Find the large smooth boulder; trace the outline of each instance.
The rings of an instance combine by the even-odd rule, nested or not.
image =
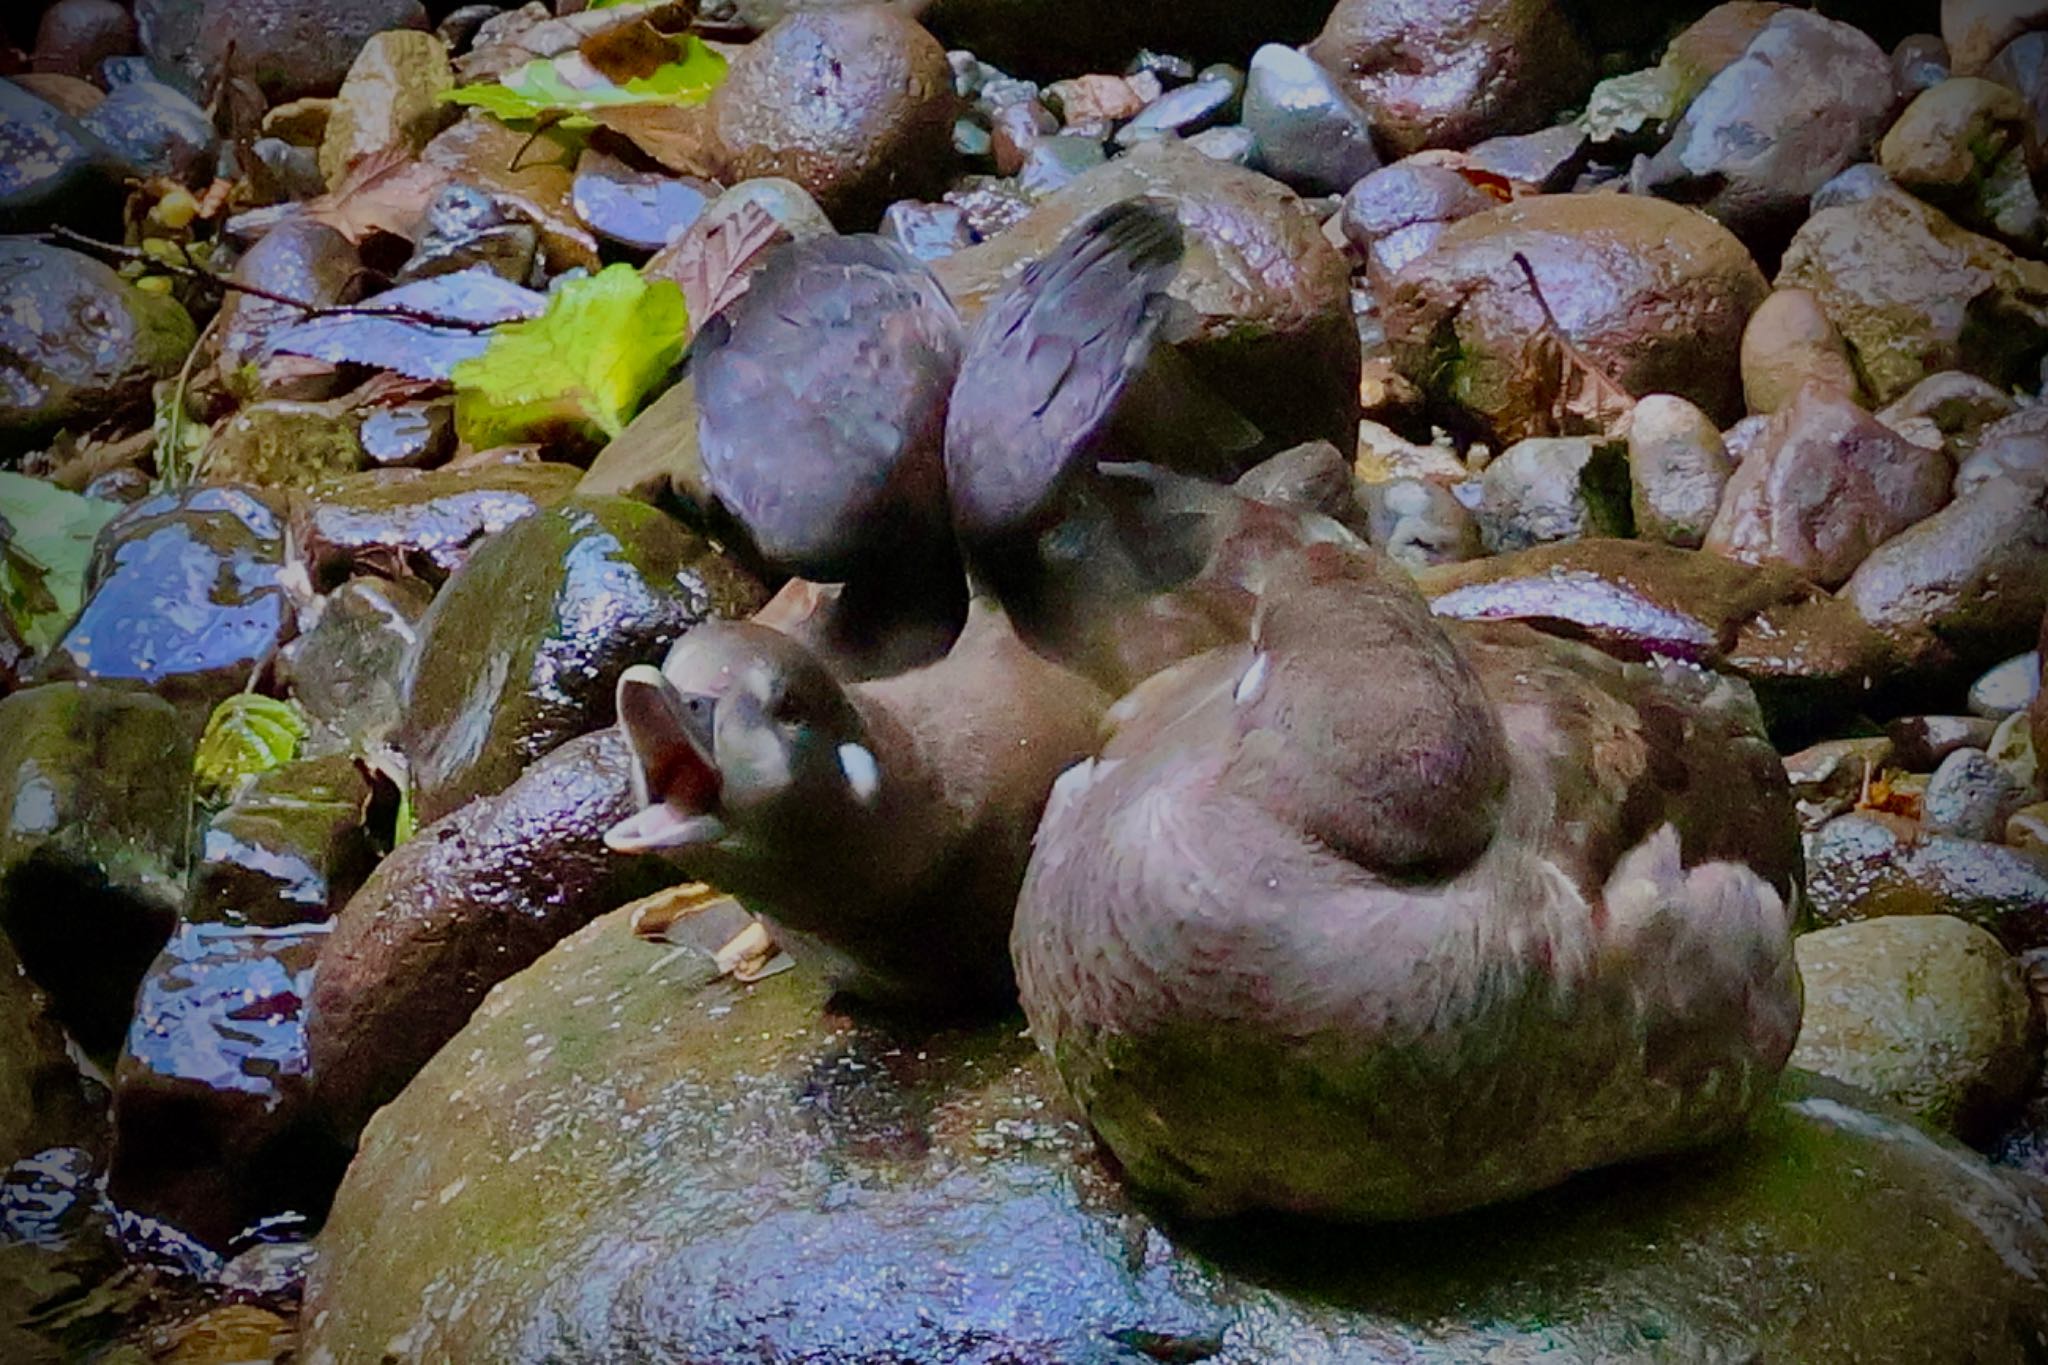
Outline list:
[[[1169,292],[1193,310],[1190,332],[1175,338],[1179,350],[1214,390],[1260,427],[1273,451],[1320,438],[1350,450],[1356,445],[1361,356],[1350,305],[1348,268],[1305,203],[1276,181],[1172,142],[1144,146],[1082,175],[1043,202],[1018,224],[982,245],[955,253],[933,264],[936,275],[963,312],[976,313],[995,291],[1056,245],[1073,225],[1097,210],[1133,196],[1155,195],[1176,207],[1189,247]]]
[[[485,541],[441,590],[419,625],[419,642],[411,659],[398,741],[409,760],[414,810],[427,824],[475,797],[504,789],[527,765],[569,739],[611,723],[615,683],[626,667],[656,659],[690,627],[710,617],[743,617],[767,599],[761,584],[720,550],[656,508],[626,498],[581,497],[519,521]]]
[[[1689,399],[1719,423],[1730,424],[1743,414],[1738,352],[1747,319],[1769,289],[1743,244],[1704,214],[1653,198],[1571,195],[1526,199],[1462,219],[1447,229],[1430,250],[1376,286],[1389,344],[1398,367],[1447,415],[1504,443],[1549,433],[1554,418],[1540,377],[1556,371],[1543,303],[1567,338],[1612,380],[1635,396],[1663,392]],[[1536,298],[1516,256],[1526,259],[1544,298]]]
[[[119,277],[110,267],[78,253],[22,238],[0,238],[0,351],[8,360],[0,370],[0,452],[23,446],[74,420],[96,421],[127,404],[147,398],[152,382],[175,373],[195,342],[192,320],[173,299],[145,293]]]
[[[1786,249],[1776,285],[1811,290],[1846,342],[1872,399],[1881,404],[1893,401],[1931,373],[1963,369],[2002,387],[2038,381],[2038,362],[2048,346],[2048,264],[2020,257],[1999,243],[1967,231],[1933,207],[1894,188],[1880,188],[1866,198],[1821,209],[1805,222]]]
[[[353,0],[339,5],[331,0],[136,0],[135,15],[144,51],[156,62],[201,92],[215,85],[225,67],[233,76],[251,81],[274,103],[309,95],[331,95],[339,87],[357,53],[372,36],[387,29],[427,27],[427,13],[418,0]]]
[[[317,1109],[326,1128],[351,1140],[377,1106],[392,1098],[464,1023],[492,986],[533,962],[555,943],[604,912],[676,880],[674,870],[657,860],[621,858],[603,845],[604,830],[638,811],[630,783],[631,756],[619,732],[609,729],[566,743],[497,795],[478,799],[398,845],[346,906],[321,955],[309,1004],[308,1043]]]
[[[1594,72],[1591,53],[1563,4],[1550,0],[1340,0],[1307,53],[1341,79],[1368,114],[1382,146],[1396,156],[1431,147],[1465,147],[1492,136],[1527,132],[1544,126],[1560,108],[1575,103],[1590,86]]]
[[[2019,1361],[2048,1333],[2048,1228],[2038,1207],[1967,1151],[1817,1081],[1792,1080],[1742,1141],[1658,1166],[1610,1170],[1516,1205],[1381,1232],[1278,1221],[1181,1228],[1154,1222],[1128,1199],[1014,1019],[941,1030],[851,1018],[831,1008],[821,976],[804,964],[749,988],[714,979],[705,953],[637,942],[619,915],[598,921],[500,989],[403,1095],[373,1118],[327,1222],[307,1294],[301,1359],[313,1365],[453,1359],[573,1364],[630,1358],[834,1365],[890,1359],[981,1365],[1015,1361],[1525,1359]]]

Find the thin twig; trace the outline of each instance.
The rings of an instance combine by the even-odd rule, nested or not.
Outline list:
[[[165,261],[139,249],[95,239],[60,225],[40,235],[43,240],[76,246],[127,260],[138,261],[187,281],[222,290],[240,293],[299,310],[308,317],[355,316],[392,319],[447,329],[479,333],[490,332],[497,324],[393,304],[321,304],[311,303],[186,264]]]
[[[159,477],[165,479],[167,488],[173,484],[161,464],[166,453],[178,458],[181,468],[185,462],[177,454],[182,450],[187,397],[194,363],[218,323],[220,315],[217,311],[197,336],[182,364],[177,377],[170,420],[162,445],[159,449]],[[176,482],[173,491],[180,491],[197,481],[200,470],[200,458],[195,456],[184,478]]]

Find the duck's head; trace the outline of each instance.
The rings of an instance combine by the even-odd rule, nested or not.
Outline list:
[[[708,622],[680,640],[661,669],[639,665],[622,675],[616,692],[619,723],[635,758],[634,783],[643,810],[606,832],[607,846],[624,853],[661,853],[695,869],[715,860],[773,857],[809,835],[837,829],[874,806],[881,777],[862,720],[839,682],[805,646],[767,627],[745,622]]]

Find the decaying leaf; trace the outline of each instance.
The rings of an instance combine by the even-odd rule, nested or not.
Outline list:
[[[455,366],[457,429],[463,440],[478,449],[553,436],[588,439],[616,436],[646,396],[681,357],[690,318],[681,290],[669,280],[646,281],[630,266],[617,263],[588,278],[567,280],[554,292],[543,316],[496,328],[483,355]]]
[[[10,471],[0,471],[0,550],[0,609],[6,610],[22,643],[39,652],[54,645],[82,604],[87,567],[98,532],[122,509],[119,504],[70,492],[45,480]]]
[[[678,241],[673,252],[665,254],[663,276],[680,286],[691,317],[700,325],[744,294],[750,282],[749,264],[783,237],[782,225],[761,205],[749,199],[699,233],[694,231]]]
[[[1591,434],[1618,439],[1626,437],[1636,405],[1632,395],[1604,371],[1594,359],[1572,341],[1553,315],[1527,256],[1517,252],[1513,258],[1542,312],[1542,332],[1534,347],[1535,365],[1528,381],[1543,398],[1553,425],[1553,435]]]
[[[201,798],[211,801],[227,800],[244,780],[292,761],[311,728],[296,704],[251,693],[240,693],[223,700],[212,712],[195,754],[194,775]]]
[[[327,193],[306,202],[302,211],[358,244],[375,232],[386,232],[416,242],[429,205],[451,177],[446,170],[422,161],[400,146],[368,154],[351,165],[339,182]]]
[[[420,381],[451,379],[458,364],[484,355],[491,333],[453,325],[433,325],[427,317],[447,318],[452,323],[486,324],[538,317],[547,306],[546,296],[510,283],[483,266],[474,267],[415,281],[370,297],[351,312],[321,314],[289,327],[271,340],[274,352],[306,355],[334,364],[354,363],[389,370]]]

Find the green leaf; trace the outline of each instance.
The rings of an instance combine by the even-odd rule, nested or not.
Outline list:
[[[725,78],[727,61],[692,34],[674,41],[679,56],[645,76],[618,83],[609,80],[578,52],[532,60],[504,74],[498,81],[455,87],[439,94],[442,101],[482,108],[503,121],[527,121],[566,115],[563,127],[594,126],[589,120],[573,117],[594,109],[639,105],[700,105]]]
[[[455,365],[457,431],[476,449],[553,436],[608,438],[616,436],[652,390],[680,358],[688,332],[688,312],[680,289],[670,280],[647,282],[630,265],[614,264],[592,277],[564,282],[551,297],[547,310],[539,318],[504,324],[493,330],[485,354]]]
[[[11,471],[0,471],[0,518],[7,523],[5,554],[0,556],[0,606],[8,612],[17,633],[28,646],[40,653],[55,644],[82,604],[86,572],[96,535],[121,509],[120,504],[75,494],[47,481]]]
[[[245,692],[225,699],[213,710],[195,754],[194,772],[201,797],[209,801],[226,800],[245,779],[291,762],[310,729],[296,704]]]

